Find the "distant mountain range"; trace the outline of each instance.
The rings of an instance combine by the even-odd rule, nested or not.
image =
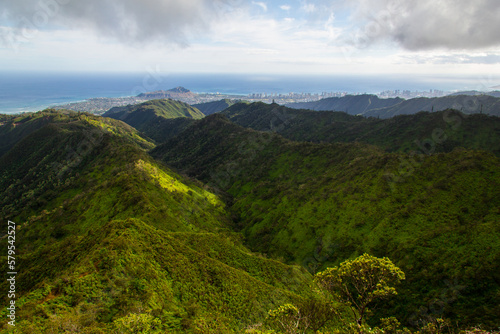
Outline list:
[[[486,92],[473,90],[471,91],[463,91],[451,94],[449,95],[488,95],[496,97],[500,97],[500,91],[496,90],[497,91],[492,91]],[[496,89],[500,88],[500,86],[495,86],[497,87],[492,87]]]
[[[351,115],[362,115],[368,117],[390,118],[397,115],[405,115],[413,114],[423,111],[439,111],[449,109],[455,109],[468,114],[479,113],[500,116],[500,98],[489,95],[453,95],[435,98],[418,98],[406,100],[398,98],[388,99],[381,99],[374,95],[350,95],[343,97],[329,98],[314,102],[295,103],[287,104],[288,107],[299,109],[304,109],[330,111],[343,111]]]
[[[380,119],[349,115],[345,112],[315,111],[289,108],[275,104],[255,103],[237,103],[220,113],[231,121],[244,127],[260,131],[270,131],[275,132],[290,140],[299,141],[324,142],[336,143],[341,142],[360,142],[375,145],[389,152],[405,152],[420,151],[424,150],[428,153],[449,152],[459,147],[490,151],[500,156],[500,117],[477,114],[469,115],[450,109],[438,112],[421,112],[410,115],[401,115],[388,119]],[[435,135],[435,131],[442,131],[444,140],[438,140]],[[432,145],[427,149],[422,145]]]
[[[352,115],[363,115],[370,111],[383,108],[391,107],[397,105],[405,100],[401,98],[396,98],[382,99],[375,95],[362,94],[364,95],[349,95],[342,97],[336,97],[328,98],[313,102],[306,102],[285,104],[288,107],[299,109],[307,109],[321,111],[342,111]]]

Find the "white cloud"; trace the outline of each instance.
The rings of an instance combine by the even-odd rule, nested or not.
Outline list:
[[[260,2],[252,1],[252,4],[256,5],[262,8],[264,12],[267,12],[268,8],[266,3],[262,2]]]
[[[306,3],[302,5],[301,10],[302,10],[307,13],[312,13],[316,11],[316,7],[315,4],[310,3]]]
[[[63,29],[93,30],[100,36],[106,36],[111,37],[126,44],[140,44],[150,41],[157,43],[186,45],[190,38],[206,32],[214,21],[220,19],[222,14],[230,9],[235,5],[237,0],[133,0],[87,0],[83,1],[63,0],[25,0],[21,1],[3,1],[2,6],[2,17],[18,29],[19,35],[27,29],[40,30],[47,30],[56,28]]]
[[[490,37],[490,28],[483,28],[486,36],[477,45],[471,42],[470,48],[479,48],[477,52],[464,49],[453,52],[442,49],[437,52],[427,50],[437,45],[443,49],[466,42],[459,40],[461,28],[448,39],[445,31],[432,32],[427,24],[435,28],[440,18],[444,20],[442,29],[449,31],[458,18],[446,18],[443,13],[431,15],[427,22],[424,14],[437,5],[429,0],[415,1],[413,14],[405,1],[394,0],[352,0],[358,5],[348,20],[346,2],[338,0],[322,0],[300,3],[308,12],[289,11],[283,19],[283,11],[274,18],[272,9],[265,11],[269,2],[229,0],[145,0],[140,2],[136,0],[75,1],[53,11],[46,23],[30,29],[25,25],[0,26],[0,69],[43,69],[141,71],[146,67],[159,65],[166,71],[197,72],[313,73],[367,73],[378,72],[415,73],[497,72],[500,56],[498,48],[477,46],[495,44],[496,36]],[[13,23],[12,16],[20,14],[34,22],[38,0],[10,1],[0,13],[3,22]],[[477,21],[473,6],[484,9],[487,0],[478,0],[468,5],[472,13],[471,23]],[[440,9],[448,9],[451,0],[441,0]],[[12,41],[17,42],[18,54],[11,51]],[[281,10],[291,10],[291,5],[280,5]],[[64,2],[69,0],[41,0]],[[490,22],[494,28],[498,22]],[[428,41],[423,44],[416,43],[423,40]],[[33,5],[25,8],[24,3]],[[38,23],[44,23],[40,17]]]
[[[357,10],[352,19],[359,32],[369,43],[387,39],[394,41],[406,49],[411,50],[426,50],[439,49],[462,50],[473,50],[496,46],[500,46],[500,19],[500,7],[497,0],[443,0],[439,1],[433,0],[405,1],[397,0],[357,0]]]

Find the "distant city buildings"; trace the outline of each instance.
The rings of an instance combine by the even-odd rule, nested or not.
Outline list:
[[[285,104],[300,102],[313,102],[328,98],[340,98],[349,95],[354,95],[367,94],[358,92],[353,93],[345,92],[299,93],[290,92],[286,94],[270,92],[254,93],[246,95],[231,95],[218,93],[192,93],[186,89],[185,94],[179,94],[174,98],[189,104],[197,104],[223,100],[221,99],[244,100],[251,102],[257,102]],[[85,101],[56,106],[53,108],[60,109],[69,109],[77,111],[92,112],[101,114],[113,107],[141,103],[155,98],[159,98],[160,96],[153,94],[145,96],[136,96],[120,98],[94,98]],[[449,92],[431,89],[427,91],[393,90],[386,90],[376,95],[380,98],[394,98],[398,97],[406,99],[421,97],[441,97],[449,94]]]
[[[429,91],[421,91],[399,90],[390,90],[384,91],[378,94],[377,95],[381,98],[394,98],[399,97],[407,99],[421,97],[429,97],[427,98],[436,97],[441,97],[449,94],[449,92],[445,92],[440,90],[434,90],[430,89]]]
[[[339,98],[348,95],[354,95],[367,94],[358,92],[354,93],[342,92],[322,92],[321,94],[317,93],[297,93],[291,92],[286,94],[278,93],[272,93],[265,92],[261,93],[252,93],[243,98],[251,102],[260,101],[270,103],[274,102],[280,104],[299,102],[311,102],[321,100],[321,99],[337,97]],[[440,97],[450,94],[447,92],[431,89],[427,91],[394,90],[387,90],[380,93],[376,94],[379,98],[394,98],[398,97],[406,99],[421,97]]]
[[[259,101],[272,103],[270,102],[274,101],[276,103],[280,104],[298,102],[308,102],[317,101],[325,98],[338,97],[342,97],[350,94],[346,92],[322,92],[321,94],[317,93],[297,93],[291,92],[286,94],[278,93],[265,93],[253,93],[246,96],[245,99],[251,102]],[[352,95],[357,95],[360,93],[351,94]]]

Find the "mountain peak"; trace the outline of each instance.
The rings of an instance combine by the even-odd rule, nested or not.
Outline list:
[[[177,99],[181,97],[191,97],[196,96],[196,94],[185,88],[180,86],[173,88],[166,91],[164,90],[160,90],[152,92],[142,93],[137,96],[141,98],[158,99],[170,98]]]
[[[181,86],[179,86],[168,90],[167,92],[182,93],[190,93],[191,91]]]

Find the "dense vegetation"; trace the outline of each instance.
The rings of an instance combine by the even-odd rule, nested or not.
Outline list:
[[[299,110],[289,108],[275,104],[253,103],[240,103],[227,108],[222,114],[235,123],[245,127],[261,131],[275,131],[286,138],[297,141],[330,142],[362,142],[378,146],[389,152],[406,152],[419,151],[425,153],[449,152],[458,147],[493,152],[500,157],[500,118],[480,114],[468,115],[452,110],[447,110],[433,113],[427,112],[421,112],[414,115],[403,115],[387,119],[366,118],[359,116],[353,116],[342,112]]]
[[[169,99],[153,100],[141,104],[122,107],[116,107],[111,109],[102,116],[120,120],[132,126],[145,134],[156,142],[162,142],[178,134],[183,131],[191,125],[193,120],[205,117],[199,110],[189,105],[182,102]]]
[[[236,101],[228,99],[224,99],[222,100],[197,104],[191,105],[194,107],[198,109],[205,115],[210,115],[224,110],[236,103]]]
[[[393,305],[391,313],[410,323],[437,312],[458,321],[463,325],[478,322],[494,327],[499,309],[500,220],[500,160],[492,154],[458,149],[446,154],[417,155],[387,154],[377,148],[360,144],[321,144],[290,142],[275,134],[242,129],[220,115],[212,115],[201,121],[187,132],[156,148],[152,154],[189,175],[225,190],[231,197],[231,207],[236,229],[241,230],[252,249],[292,263],[302,264],[312,272],[365,252],[379,256],[387,256],[408,275],[399,298]]]
[[[210,191],[158,164],[138,145],[137,132],[121,122],[85,114],[59,114],[57,120],[19,140],[12,150],[0,158],[0,180],[2,216],[18,223],[16,244],[19,273],[17,277],[17,331],[21,333],[59,333],[86,329],[88,334],[101,331],[133,332],[130,326],[155,328],[161,332],[199,332],[208,327],[237,331],[265,316],[268,309],[282,303],[300,300],[310,294],[306,288],[311,276],[304,270],[252,255],[230,231],[224,203]],[[50,116],[53,112],[43,112],[26,117],[36,119]],[[2,308],[2,324],[6,324],[6,308]],[[20,119],[16,122],[31,127],[31,122]],[[6,273],[6,257],[2,255],[2,267]],[[2,248],[6,250],[6,239],[2,239]],[[4,280],[1,291],[6,291],[7,284]]]
[[[6,308],[2,306],[0,332],[12,333],[294,333],[339,333],[410,334],[399,325],[428,334],[437,334],[445,323],[457,328],[481,325],[485,328],[497,328],[500,309],[500,171],[498,118],[484,115],[467,116],[456,111],[401,116],[386,120],[353,116],[339,112],[315,112],[259,103],[239,103],[208,117],[182,103],[166,100],[109,112],[111,116],[124,119],[138,129],[119,120],[82,113],[49,110],[20,116],[0,116],[0,203],[3,231],[8,219],[17,222],[16,254],[18,271],[16,291],[17,329],[7,326]],[[0,238],[0,248],[6,249],[7,238]],[[4,253],[1,258],[4,273],[7,261]],[[9,282],[3,281],[0,285],[5,292]],[[2,305],[9,301],[2,296]]]

